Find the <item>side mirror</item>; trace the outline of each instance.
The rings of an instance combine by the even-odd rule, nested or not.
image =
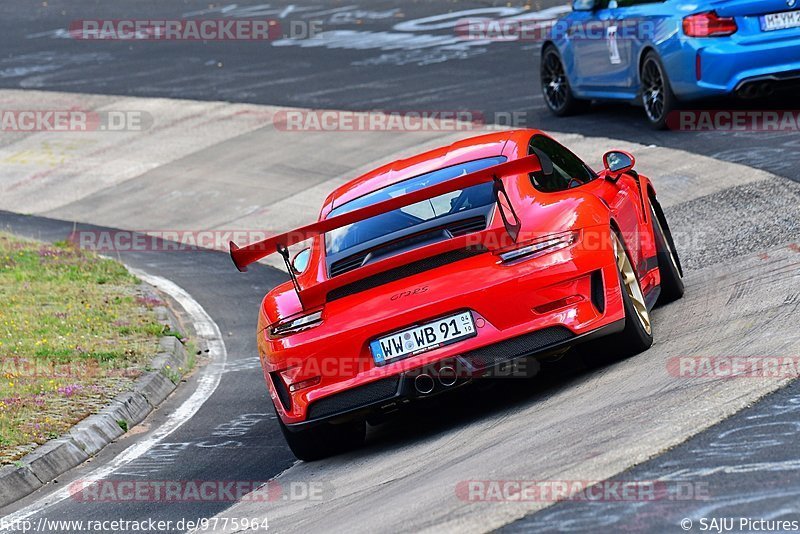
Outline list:
[[[634,156],[626,152],[620,151],[610,151],[604,155],[603,162],[606,170],[608,171],[607,176],[613,181],[617,181],[621,175],[631,171],[635,165],[635,160]]]
[[[301,274],[307,269],[309,262],[311,254],[311,248],[305,248],[296,254],[292,260],[291,265],[296,274]]]
[[[574,0],[572,4],[573,11],[593,11],[595,8],[596,0]]]

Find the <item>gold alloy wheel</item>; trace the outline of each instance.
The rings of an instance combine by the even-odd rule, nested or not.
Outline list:
[[[680,268],[678,266],[672,247],[669,242],[658,217],[657,216],[654,209],[651,204],[651,212],[653,220],[657,226],[658,230],[663,238],[664,244],[669,254],[670,260],[676,272],[680,278],[683,278]]]
[[[618,268],[621,274],[623,286],[632,302],[638,319],[649,336],[652,332],[650,317],[641,288],[631,263],[617,235],[613,233],[613,246]]]

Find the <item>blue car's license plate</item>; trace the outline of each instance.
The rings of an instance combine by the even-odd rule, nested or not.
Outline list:
[[[369,345],[376,364],[381,365],[397,359],[425,352],[475,335],[476,332],[471,312],[465,312],[450,316],[400,332],[374,340]]]
[[[772,31],[800,27],[800,10],[792,11],[770,14],[761,17],[761,27],[762,31]]]

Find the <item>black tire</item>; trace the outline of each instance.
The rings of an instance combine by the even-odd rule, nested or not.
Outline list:
[[[292,452],[298,459],[308,462],[319,460],[355,449],[364,444],[366,433],[366,422],[361,421],[338,424],[322,424],[303,430],[295,432],[289,430],[279,418],[278,420],[283,434]]]
[[[678,101],[672,90],[666,70],[657,54],[650,50],[644,57],[640,71],[641,91],[641,100],[649,123],[655,130],[662,130],[666,128],[670,113],[678,109]]]
[[[542,93],[546,104],[551,113],[560,117],[572,115],[585,111],[589,108],[590,102],[585,100],[577,99],[573,95],[566,72],[557,49],[551,45],[545,48],[542,55],[540,69],[540,78]]]
[[[625,326],[623,331],[598,340],[590,344],[581,351],[581,358],[586,366],[593,368],[609,364],[631,357],[645,351],[651,347],[653,343],[652,331],[648,332],[639,319],[638,314],[633,302],[626,289],[622,272],[618,268],[618,276],[625,314]],[[613,232],[622,244],[626,258],[630,263],[630,258],[622,238],[618,233]],[[639,284],[638,277],[635,282]]]
[[[682,269],[679,256],[675,247],[671,232],[662,210],[656,199],[651,199],[651,209],[659,269],[661,276],[661,291],[657,305],[664,305],[681,299],[685,292]]]

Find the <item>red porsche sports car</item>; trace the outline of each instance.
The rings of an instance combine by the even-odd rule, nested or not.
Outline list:
[[[487,134],[390,164],[351,181],[329,195],[315,224],[241,248],[231,242],[231,254],[238,270],[274,252],[284,257],[291,280],[273,289],[264,298],[258,321],[258,348],[267,384],[286,438],[295,456],[306,461],[321,458],[362,443],[367,425],[412,402],[456,389],[480,377],[498,376],[498,369],[558,354],[592,340],[592,356],[606,361],[643,352],[653,343],[650,312],[656,303],[680,299],[684,290],[681,267],[670,231],[650,180],[634,171],[634,157],[617,150],[604,155],[605,169],[597,173],[553,138],[536,129]],[[291,259],[288,247],[301,243],[309,244]]]

